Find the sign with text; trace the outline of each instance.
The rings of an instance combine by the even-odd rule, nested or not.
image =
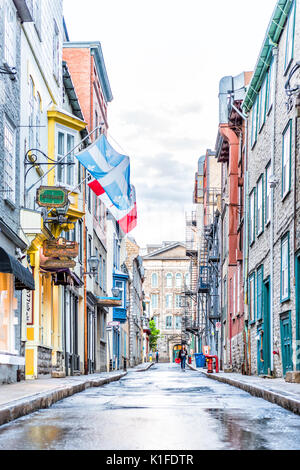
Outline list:
[[[43,253],[45,257],[64,257],[66,256],[70,258],[76,258],[79,253],[79,246],[77,242],[69,241],[63,238],[59,238],[54,240],[45,240],[43,244]]]
[[[62,208],[66,206],[68,201],[68,194],[65,188],[45,186],[41,186],[37,191],[37,197],[36,195],[37,204],[41,207],[45,207]]]

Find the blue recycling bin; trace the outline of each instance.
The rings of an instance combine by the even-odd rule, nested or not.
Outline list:
[[[194,354],[196,363],[196,367],[203,368],[206,366],[206,359],[204,354],[200,353],[196,353]]]

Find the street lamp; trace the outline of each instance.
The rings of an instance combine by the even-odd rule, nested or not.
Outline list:
[[[113,289],[112,287],[112,296],[115,298],[120,298],[120,289],[114,287]]]
[[[87,275],[95,276],[97,274],[100,260],[95,256],[91,256],[88,260],[88,261],[90,272],[84,272],[83,268],[81,266],[81,271],[80,273],[81,277]]]

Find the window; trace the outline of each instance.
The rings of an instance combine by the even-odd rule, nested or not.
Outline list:
[[[56,21],[54,20],[53,41],[53,72],[54,76],[57,81],[59,80],[59,76],[60,56],[60,49],[59,30]]]
[[[265,217],[266,225],[269,221],[270,223],[271,213],[271,205],[272,201],[271,196],[271,188],[269,182],[270,182],[271,170],[271,164],[269,164],[266,169],[266,185],[265,190],[266,194],[266,198],[265,207],[266,205],[265,213]]]
[[[259,101],[259,97],[257,94],[257,97],[254,103],[252,111],[252,122],[251,141],[251,147],[253,147],[256,142],[257,138],[257,131],[258,117]]]
[[[281,244],[281,302],[283,302],[289,299],[290,295],[290,276],[289,269],[290,271],[289,260],[289,234],[288,234],[282,239]]]
[[[263,267],[261,266],[257,271],[257,320],[261,320],[263,317]]]
[[[99,283],[99,273],[97,273],[95,277],[95,281],[98,285]],[[95,247],[95,255],[98,260],[99,258],[99,256],[97,247]]]
[[[167,294],[166,297],[166,308],[170,308],[169,309],[173,307],[173,295],[171,294]]]
[[[270,65],[268,76],[268,91],[267,108],[268,112],[269,112],[272,106],[273,102],[274,89],[275,73],[275,68],[274,59],[273,59]]]
[[[124,281],[116,280],[115,281],[115,288],[119,289],[121,295],[120,296],[122,300],[122,306],[120,308],[126,309],[125,296],[125,292]]]
[[[4,61],[11,67],[15,67],[16,53],[16,12],[15,8],[10,4],[13,2],[5,2],[5,6],[4,29]]]
[[[291,180],[291,148],[292,126],[292,121],[290,121],[283,134],[283,139],[282,162],[282,196],[283,198],[287,195],[290,190]]]
[[[103,288],[103,262],[102,257],[100,254],[99,261],[99,284],[100,288]]]
[[[180,316],[176,316],[175,319],[175,328],[177,329],[181,329],[181,320],[182,320]]]
[[[172,327],[172,316],[167,316],[166,319],[166,329],[171,329]]]
[[[159,327],[159,317],[158,316],[154,316],[153,319],[153,320],[155,323],[156,328],[158,329]]]
[[[79,250],[79,254],[78,259],[81,264],[83,260],[83,224],[82,220],[79,220],[78,225],[78,232]]]
[[[102,276],[103,282],[103,291],[106,292],[106,261],[107,260],[103,259],[103,275],[102,273],[103,278]]]
[[[151,307],[154,309],[158,308],[158,294],[152,294],[151,297]]]
[[[295,1],[294,1],[290,11],[288,20],[287,25],[286,47],[285,58],[285,71],[288,68],[293,58],[294,50],[294,43],[295,21]]]
[[[4,184],[5,198],[10,200],[11,202],[15,203],[16,198],[15,177],[16,170],[15,141],[15,132],[13,128],[5,121],[4,128],[4,148],[5,152],[4,165]]]
[[[185,283],[187,288],[190,288],[190,273],[186,273],[185,276]]]
[[[261,234],[263,231],[264,220],[263,207],[263,199],[264,201],[263,195],[263,191],[264,185],[263,176],[261,176],[257,184],[257,218],[256,216],[257,222],[257,235]]]
[[[170,287],[171,289],[173,282],[172,284],[172,279],[173,277],[171,273],[168,273],[166,276],[166,287]]]
[[[41,98],[39,93],[37,93],[37,100],[36,105],[37,103],[36,110],[36,141],[35,145],[36,149],[40,149],[40,139],[41,121],[41,113],[42,105]]]
[[[40,41],[41,39],[41,0],[34,0],[33,11],[33,15],[35,23],[35,27],[38,34]]]
[[[151,284],[153,288],[159,287],[158,286],[158,277],[157,273],[152,273],[151,280]]]
[[[176,276],[176,287],[180,288],[181,286],[182,288],[182,275],[179,273],[177,273]]]
[[[57,181],[66,185],[74,186],[74,145],[75,139],[74,135],[62,130],[58,132],[57,157],[57,162],[68,163],[68,165],[57,165]]]
[[[181,295],[178,295],[177,293],[175,300],[175,304],[176,308],[181,308]]]
[[[265,122],[266,110],[267,90],[267,80],[268,78],[267,75],[263,83],[260,94],[260,99],[259,118],[259,130],[261,130]]]
[[[249,322],[252,323],[255,321],[255,273],[253,273],[251,277],[250,275],[249,286]]]
[[[250,195],[249,206],[249,237],[250,245],[254,242],[255,238],[255,191],[254,189]]]
[[[29,82],[29,150],[33,149],[35,145],[34,136],[34,124],[35,126],[34,120],[35,108],[34,87],[34,83],[32,77],[30,77]]]

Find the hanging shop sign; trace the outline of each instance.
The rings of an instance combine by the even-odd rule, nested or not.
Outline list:
[[[36,199],[37,203],[40,207],[45,207],[62,208],[66,206],[68,202],[68,194],[67,189],[59,187],[41,186],[37,191]]]
[[[76,264],[76,263],[74,260],[70,259],[63,260],[65,259],[48,258],[42,265],[41,263],[41,268],[54,269],[73,268],[75,268]]]
[[[69,241],[63,238],[59,238],[54,240],[45,240],[43,244],[43,253],[45,257],[61,257],[76,258],[79,253],[79,245],[77,242]]]
[[[26,320],[26,324],[29,325],[33,325],[33,291],[27,290],[26,291],[24,298],[25,304]]]

